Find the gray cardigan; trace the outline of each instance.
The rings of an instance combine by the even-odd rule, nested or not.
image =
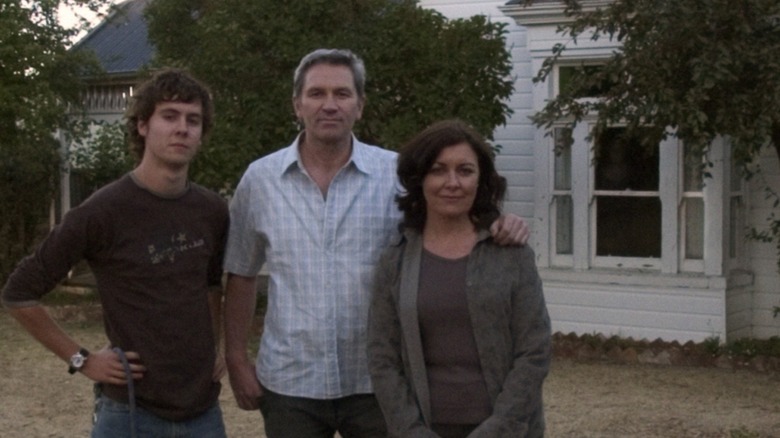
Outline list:
[[[467,263],[467,302],[483,374],[494,412],[469,437],[537,437],[545,434],[542,401],[542,383],[548,372],[551,355],[551,330],[540,279],[536,269],[533,250],[526,246],[505,247],[494,244],[487,231],[482,231]],[[385,251],[377,269],[369,316],[368,335],[369,368],[375,392],[388,425],[389,437],[437,437],[429,428],[431,423],[428,386],[417,315],[417,289],[422,248],[422,235],[407,230],[400,244]]]

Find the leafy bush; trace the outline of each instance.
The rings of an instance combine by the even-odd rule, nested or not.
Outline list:
[[[511,111],[507,103],[514,87],[511,56],[505,45],[506,23],[492,23],[484,16],[449,21],[438,12],[420,7],[413,0],[372,0],[350,1],[301,0],[291,1],[265,0],[154,0],[147,9],[150,37],[157,49],[159,64],[184,66],[210,85],[215,97],[216,125],[208,145],[201,152],[192,167],[193,179],[216,190],[233,188],[247,165],[255,159],[289,144],[298,130],[291,101],[293,72],[302,57],[316,48],[343,48],[352,50],[365,60],[367,71],[367,102],[362,119],[354,129],[362,141],[394,149],[433,121],[454,117],[462,118],[491,140],[495,127],[503,124]]]

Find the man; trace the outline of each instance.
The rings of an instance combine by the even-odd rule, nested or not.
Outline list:
[[[208,89],[184,71],[164,69],[137,89],[126,117],[131,147],[141,159],[133,171],[98,191],[76,208],[71,210],[32,255],[21,261],[3,289],[2,300],[12,316],[42,344],[68,363],[70,374],[79,372],[95,382],[101,391],[92,437],[171,436],[220,437],[226,436],[218,399],[224,366],[217,356],[217,335],[219,327],[221,267],[229,219],[226,202],[216,194],[188,181],[188,167],[212,126],[213,108]],[[38,300],[57,285],[80,259],[86,259],[96,279],[110,347],[90,352],[58,327]]]
[[[344,438],[385,437],[387,428],[372,391],[367,365],[366,346],[367,317],[373,271],[381,252],[397,235],[401,216],[394,200],[396,193],[396,153],[360,142],[352,134],[353,125],[361,118],[364,102],[365,69],[362,61],[350,51],[319,49],[305,56],[294,73],[293,102],[295,113],[305,129],[291,145],[251,164],[237,187],[231,206],[231,225],[224,268],[228,275],[225,303],[226,357],[231,385],[240,408],[262,410],[267,434],[270,438],[332,437],[336,431]],[[246,350],[248,333],[255,307],[255,278],[264,262],[270,273],[267,313],[256,367],[250,362]],[[518,243],[528,236],[524,223],[514,216],[498,237]]]

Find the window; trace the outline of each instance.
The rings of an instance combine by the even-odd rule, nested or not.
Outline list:
[[[562,65],[557,67],[558,86],[556,93],[568,89],[571,85],[572,81],[575,76],[584,75],[589,79],[589,83],[585,90],[581,90],[575,94],[574,98],[591,98],[604,95],[606,90],[610,87],[611,83],[604,81],[597,82],[592,76],[601,70],[602,66],[598,64],[573,64],[571,65]]]
[[[573,132],[567,128],[554,129],[554,144],[551,169],[550,238],[551,265],[585,267],[659,267],[662,254],[662,220],[660,148],[649,149],[641,145],[639,139],[627,137],[625,129],[617,127],[608,130],[597,140],[595,148],[588,140],[591,124],[583,122]]]
[[[621,269],[638,269],[646,272],[673,273],[685,272],[719,275],[737,266],[743,238],[745,206],[742,181],[731,162],[728,142],[720,138],[713,142],[706,159],[686,151],[681,141],[671,135],[654,146],[647,146],[641,131],[631,138],[623,127],[616,125],[606,130],[597,138],[592,135],[596,118],[586,118],[573,128],[558,126],[548,138],[541,129],[537,134],[536,162],[547,164],[536,167],[537,177],[536,211],[539,221],[535,230],[539,266],[584,270],[598,268]],[[598,69],[596,61],[588,60],[588,64],[572,62],[555,67],[552,85],[545,89],[546,96],[553,95],[580,69]],[[597,87],[582,97],[597,100],[600,93]],[[541,106],[545,100],[541,94],[535,103]]]
[[[745,212],[743,189],[742,168],[736,165],[732,156],[729,184],[730,188],[729,195],[729,218],[728,239],[729,255],[732,265],[736,264],[736,260],[740,254],[744,239],[744,232],[745,222],[744,220]]]
[[[699,154],[692,153],[683,147],[682,157],[683,169],[682,205],[680,211],[681,230],[683,234],[681,240],[681,256],[685,270],[702,270],[701,261],[704,257],[704,198],[703,194],[704,182],[704,170],[705,162]]]
[[[659,258],[661,254],[661,203],[659,195],[659,165],[658,148],[649,150],[641,145],[640,139],[627,137],[623,128],[610,128],[596,142],[594,167],[595,237],[595,255],[609,257],[648,257]]]
[[[571,255],[573,250],[573,214],[571,172],[572,172],[570,132],[558,127],[554,132],[555,147],[553,192],[554,206],[554,243],[557,254]]]

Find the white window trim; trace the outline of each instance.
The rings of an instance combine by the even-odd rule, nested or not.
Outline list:
[[[535,136],[536,146],[534,157],[538,165],[535,169],[536,182],[534,240],[538,266],[574,269],[578,271],[619,268],[672,274],[685,273],[711,276],[722,275],[730,270],[739,268],[744,243],[741,230],[737,230],[737,253],[735,259],[730,257],[729,246],[730,206],[732,193],[729,179],[731,162],[729,143],[720,138],[714,141],[707,158],[713,165],[708,171],[712,177],[706,178],[701,194],[704,201],[703,259],[685,259],[683,219],[682,148],[675,136],[670,136],[659,145],[659,192],[662,203],[662,215],[661,258],[654,259],[595,257],[593,209],[592,147],[572,147],[571,191],[572,209],[572,254],[556,254],[554,168],[553,138],[543,129],[537,129]],[[611,48],[589,43],[570,48],[570,56],[560,60],[547,81],[535,85],[533,91],[533,109],[539,111],[558,90],[558,70],[560,66],[593,65],[611,53]],[[549,40],[542,43],[531,41],[528,46],[532,53],[532,69],[538,72],[549,53]],[[584,120],[576,125],[572,133],[574,139],[586,137],[593,120]],[[741,198],[743,215],[749,210],[743,184]],[[737,217],[743,225],[746,219]]]
[[[554,168],[555,160],[552,137],[544,137],[543,146],[537,149],[537,157],[548,165],[537,167],[539,193],[537,199],[540,225],[537,229],[537,250],[541,267],[568,267],[576,270],[601,269],[630,269],[671,274],[683,272],[711,275],[722,275],[729,267],[723,260],[728,257],[727,247],[729,214],[727,209],[733,192],[725,190],[731,183],[724,178],[728,173],[725,168],[729,160],[724,159],[728,149],[722,140],[713,143],[708,159],[714,164],[708,170],[712,177],[706,179],[701,193],[693,195],[704,199],[704,238],[703,259],[684,259],[683,187],[682,148],[679,140],[671,135],[659,145],[659,184],[658,193],[662,203],[661,258],[608,257],[595,255],[595,199],[592,143],[583,148],[583,139],[587,137],[595,122],[591,119],[579,122],[572,132],[574,140],[571,150],[571,195],[573,207],[573,245],[571,254],[555,254],[555,211]]]

